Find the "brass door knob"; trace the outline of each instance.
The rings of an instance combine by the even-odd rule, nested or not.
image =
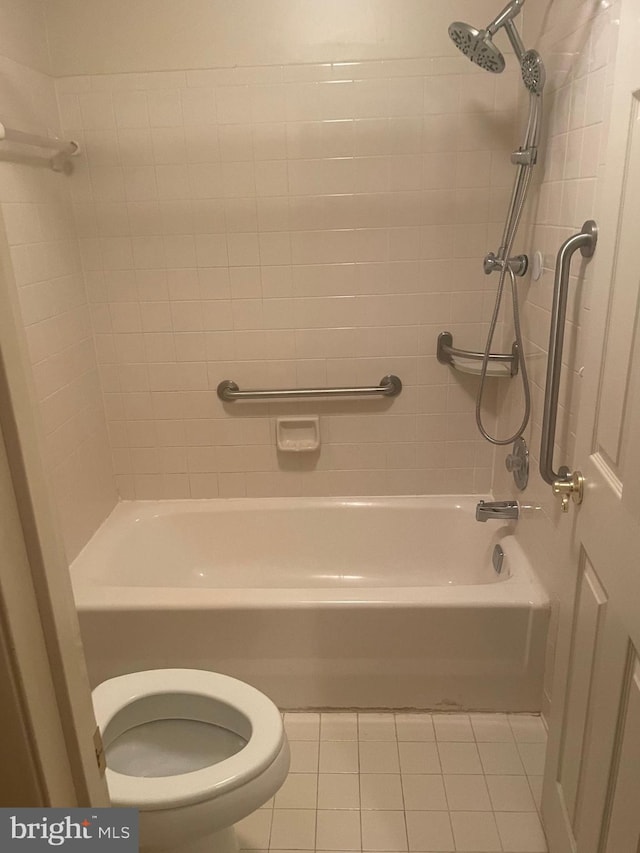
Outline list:
[[[554,494],[561,497],[561,507],[563,512],[568,512],[570,498],[578,505],[582,502],[584,494],[584,486],[585,478],[579,470],[566,475],[566,478],[555,480],[552,485],[552,490]]]

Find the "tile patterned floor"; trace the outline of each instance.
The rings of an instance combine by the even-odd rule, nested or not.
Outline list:
[[[547,733],[539,717],[527,715],[468,714],[286,713],[284,718],[292,755],[290,774],[275,798],[236,827],[241,850],[292,853],[349,853],[354,850],[369,853],[447,853],[454,851],[476,853],[545,853],[547,847],[538,814]]]

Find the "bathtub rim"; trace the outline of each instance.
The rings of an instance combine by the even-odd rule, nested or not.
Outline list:
[[[343,590],[332,588],[313,590],[302,588],[273,589],[269,588],[230,588],[223,590],[205,590],[211,595],[204,595],[196,589],[156,587],[78,586],[74,593],[78,611],[89,612],[167,610],[193,611],[232,610],[297,609],[301,610],[369,608],[374,609],[408,609],[423,608],[464,609],[471,607],[488,609],[549,608],[550,598],[536,582],[509,589],[510,596],[488,596],[480,586],[384,588],[385,597],[371,594],[371,588],[360,589],[360,596],[346,596]]]
[[[233,588],[114,585],[83,579],[81,572],[93,542],[109,534],[109,528],[119,523],[131,522],[141,513],[147,516],[168,515],[172,512],[239,511],[242,507],[279,509],[321,506],[369,505],[414,506],[418,503],[448,508],[471,509],[481,499],[493,499],[490,494],[480,495],[434,495],[295,497],[254,498],[250,497],[135,501],[120,501],[70,566],[76,607],[82,611],[186,610],[193,611],[217,609],[234,610],[334,608],[344,609],[369,607],[384,608],[446,607],[515,608],[519,607],[548,608],[551,602],[512,532],[500,540],[517,557],[509,562],[516,568],[510,578],[491,584],[399,587],[315,588],[295,587]]]

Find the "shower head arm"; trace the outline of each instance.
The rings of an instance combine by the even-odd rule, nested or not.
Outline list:
[[[524,4],[525,0],[512,0],[487,27],[486,31],[492,36],[502,27],[507,25],[514,18],[520,13],[521,9]]]
[[[525,53],[525,48],[518,31],[512,20],[508,20],[504,25],[508,37],[518,61],[521,62]]]

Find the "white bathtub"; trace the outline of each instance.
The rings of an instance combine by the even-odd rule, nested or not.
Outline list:
[[[252,499],[121,503],[70,567],[92,682],[138,669],[171,666],[201,667],[230,674],[256,685],[285,708],[412,708],[535,711],[539,709],[549,602],[512,534],[512,526],[475,523],[474,514],[478,496],[343,499]],[[498,542],[506,552],[501,576],[492,568],[491,553]]]

